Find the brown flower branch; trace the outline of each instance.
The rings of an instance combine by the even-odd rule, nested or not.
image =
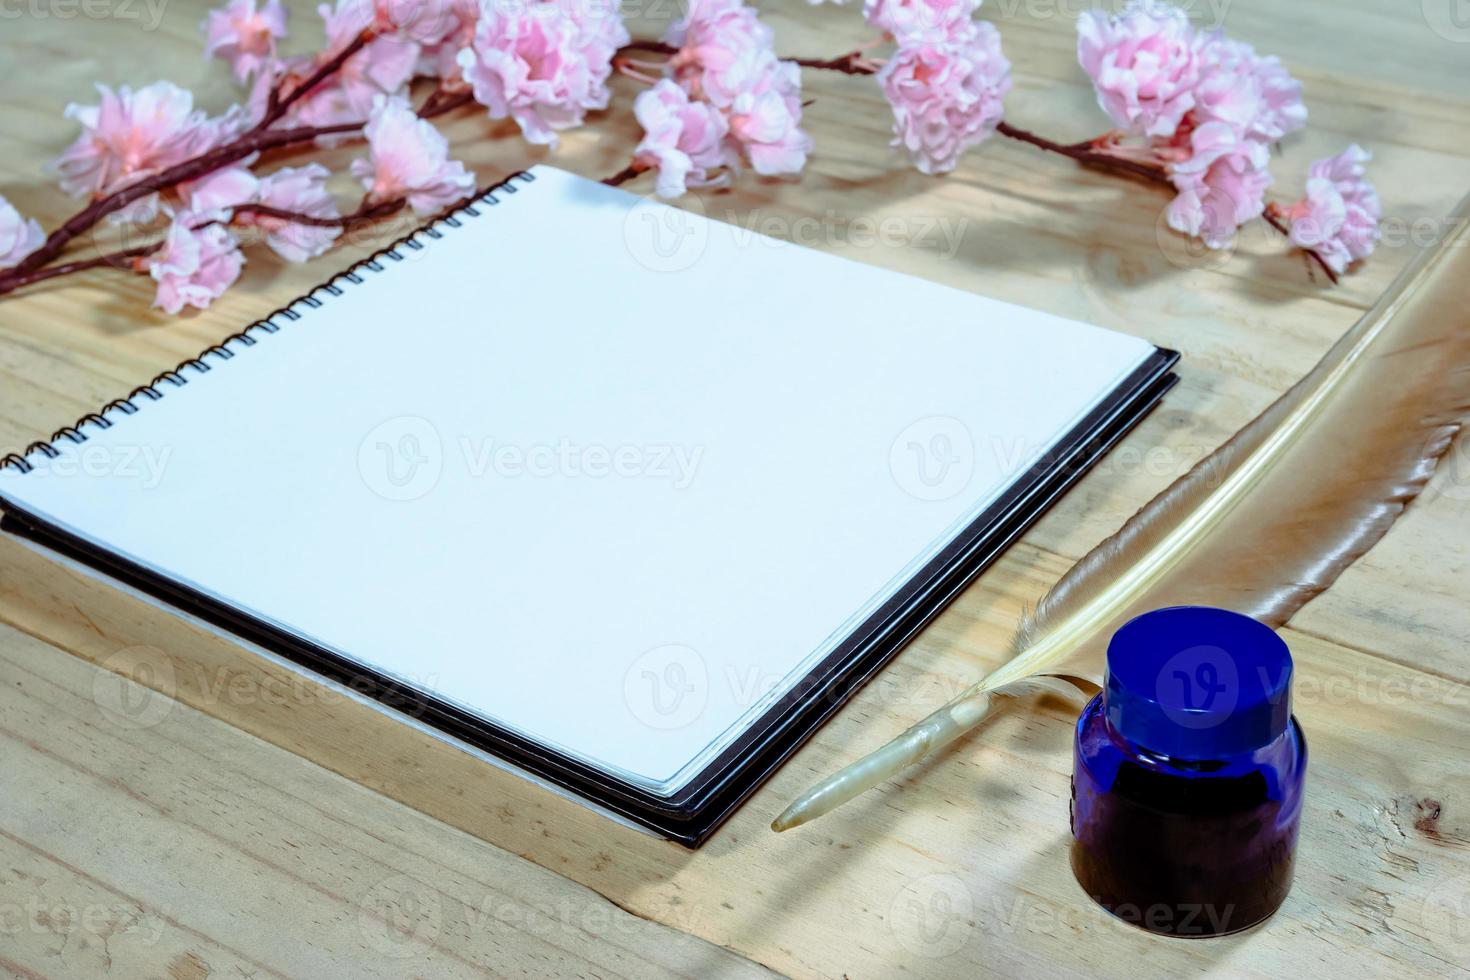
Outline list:
[[[635,38],[618,50],[616,56],[638,52],[656,54],[666,56],[671,56],[677,53],[679,49],[672,45],[659,41],[647,39],[639,39]]]
[[[1281,220],[1278,210],[1278,206],[1274,203],[1268,203],[1261,217],[1270,227],[1289,238],[1291,229]],[[1331,267],[1323,256],[1314,249],[1302,248],[1303,252],[1318,265],[1333,285],[1337,285],[1340,281],[1340,277]]]
[[[15,281],[0,288],[0,292],[31,285],[54,278],[98,268],[133,268],[132,260],[156,252],[163,244],[163,240],[147,244],[120,250],[90,258],[39,269],[23,275],[6,274],[5,279]]]
[[[362,31],[335,55],[322,64],[310,75],[285,96],[280,95],[285,82],[274,87],[269,95],[267,109],[252,131],[264,130],[285,115],[293,105],[336,72],[353,56],[374,40],[376,35],[371,27]]]
[[[352,213],[336,216],[317,216],[256,203],[241,204],[231,209],[235,215],[250,214],[278,219],[304,226],[349,228],[355,224],[371,222],[393,215],[408,205],[405,198],[397,198],[371,203],[365,198],[361,205]],[[42,268],[19,277],[14,289],[67,275],[100,268],[127,269],[131,271],[142,271],[133,260],[152,254],[164,245],[164,238],[150,243],[114,251],[91,258]],[[219,222],[207,221],[193,227],[196,230]]]
[[[994,130],[998,135],[1027,144],[1047,152],[1065,156],[1084,166],[1138,178],[1155,185],[1172,186],[1168,169],[1164,163],[1126,157],[1109,150],[1114,133],[1077,143],[1060,143],[1002,120]],[[865,57],[863,47],[833,58],[789,58],[801,67],[862,76],[877,74],[883,62]],[[659,41],[635,39],[618,51],[619,55],[629,52],[642,52],[672,57],[679,50],[673,46]],[[1278,205],[1268,204],[1262,218],[1275,230],[1288,237],[1291,229],[1281,220]],[[602,181],[614,187],[627,182],[647,169],[633,164]],[[1335,286],[1340,279],[1321,254],[1314,249],[1302,248],[1303,252],[1322,270]]]
[[[101,220],[152,194],[166,191],[253,155],[313,141],[322,136],[359,134],[366,122],[271,129],[293,105],[335,74],[346,62],[377,36],[368,28],[284,95],[284,81],[271,92],[264,116],[247,131],[221,145],[90,202],[51,233],[40,247],[11,269],[0,272],[0,296],[41,281],[94,268],[115,267],[122,260],[148,254],[157,249],[162,242],[47,268],[73,241],[97,225]],[[235,211],[248,211],[305,224],[347,224],[381,218],[402,209],[403,201],[361,207],[356,212],[338,219],[323,219],[287,212],[272,214],[262,205],[242,205]],[[440,88],[431,93],[417,114],[424,119],[434,118],[472,102],[472,92]]]
[[[353,132],[361,129],[361,123],[252,132],[192,159],[180,163],[91,203],[50,234],[43,245],[10,270],[0,274],[0,295],[9,292],[23,284],[19,280],[57,258],[71,241],[88,231],[104,218],[149,195],[204,176],[224,166],[257,153],[313,140],[320,136]]]
[[[336,216],[318,216],[292,211],[258,203],[241,204],[231,209],[235,215],[248,214],[277,219],[306,226],[347,228],[359,223],[374,221],[395,214],[407,205],[406,199],[400,197],[378,202],[370,203],[366,198],[354,212]]]
[[[0,274],[0,296],[20,287],[29,274],[55,260],[73,240],[93,227],[104,218],[145,197],[206,175],[222,167],[257,153],[313,140],[321,136],[350,133],[361,130],[363,122],[324,126],[273,130],[268,127],[281,118],[292,105],[342,67],[345,62],[374,38],[374,32],[369,29],[362,32],[288,94],[281,96],[279,86],[272,91],[263,119],[235,139],[95,200],[74,215],[48,236],[43,245],[10,270]]]
[[[463,90],[446,89],[441,87],[430,94],[416,115],[423,119],[432,119],[473,102],[473,92],[467,89]]]
[[[852,75],[874,75],[882,65],[864,57],[862,50],[855,50],[837,57],[828,59],[806,58],[796,58],[790,59],[800,66],[813,69],[834,71]]]
[[[1062,144],[1003,121],[996,126],[997,134],[1026,143],[1046,151],[1066,156],[1084,165],[1126,173],[1156,183],[1169,184],[1168,172],[1163,165],[1128,159],[1109,152],[1096,140],[1070,144]]]
[[[635,178],[649,168],[635,161],[613,175],[603,179],[602,183],[612,186],[619,186]]]
[[[829,70],[855,75],[870,75],[876,73],[881,64],[865,59],[861,48],[833,58],[805,58],[799,57],[788,59],[803,67],[822,70]],[[620,57],[630,53],[646,53],[664,56],[672,56],[678,53],[678,47],[659,41],[647,39],[635,39],[618,50],[615,57]]]

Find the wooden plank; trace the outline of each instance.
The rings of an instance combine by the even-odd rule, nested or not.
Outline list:
[[[68,977],[103,975],[190,978],[234,975],[267,977],[588,975],[630,977],[760,977],[770,972],[669,925],[643,919],[552,872],[459,832],[172,700],[147,701],[150,693],[8,628],[0,628],[0,737],[6,772],[0,814],[0,964],[23,976]]]

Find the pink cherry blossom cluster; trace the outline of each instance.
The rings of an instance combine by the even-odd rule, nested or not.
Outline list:
[[[1058,143],[1018,127],[1003,118],[1012,70],[994,25],[977,17],[981,0],[864,0],[863,17],[879,36],[837,58],[781,58],[772,31],[744,0],[693,0],[660,41],[630,39],[617,0],[335,0],[319,7],[324,43],[315,55],[283,56],[288,17],[281,0],[228,0],[201,23],[206,55],[225,61],[242,89],[240,103],[215,116],[196,107],[192,93],[164,80],[136,89],[98,85],[98,102],[65,108],[81,132],[52,165],[62,190],[86,204],[49,234],[0,197],[0,294],[56,276],[107,266],[148,275],[156,282],[155,304],[170,312],[206,307],[238,279],[249,248],[260,244],[288,262],[305,262],[331,249],[350,227],[398,213],[437,214],[474,195],[475,175],[456,159],[431,119],[476,104],[493,120],[511,120],[528,143],[555,149],[560,135],[610,105],[614,72],[646,86],[632,103],[642,134],[625,168],[605,181],[616,185],[650,172],[661,197],[727,183],[743,170],[770,177],[801,173],[813,148],[803,124],[802,68],[874,76],[893,112],[893,142],[926,175],[953,171],[965,153],[996,134],[1106,170],[1124,171],[1172,187],[1168,223],[1214,248],[1228,247],[1241,224],[1260,216],[1318,262],[1332,279],[1375,249],[1382,207],[1364,172],[1370,155],[1356,145],[1311,167],[1304,198],[1292,204],[1266,203],[1271,146],[1306,123],[1300,85],[1276,59],[1221,34],[1195,31],[1182,11],[1153,0],[1133,0],[1117,16],[1085,12],[1078,21],[1078,56],[1116,130],[1084,143]],[[365,144],[347,170],[361,188],[359,204],[345,211],[329,186],[333,173],[318,163],[269,169],[273,152],[349,141]],[[80,260],[68,253],[76,239],[106,222],[127,222],[157,236],[150,242]],[[413,90],[432,83],[428,97],[414,107]]]
[[[205,53],[224,60],[247,91],[243,103],[214,118],[195,108],[193,94],[165,80],[137,89],[99,85],[100,103],[66,108],[82,132],[53,165],[63,191],[90,201],[101,218],[138,224],[167,219],[160,241],[122,257],[157,281],[156,305],[170,312],[208,305],[236,280],[244,263],[242,231],[254,229],[263,243],[286,261],[305,262],[330,248],[353,219],[382,217],[404,207],[420,215],[432,215],[474,194],[475,175],[449,156],[448,142],[425,117],[474,100],[494,119],[512,118],[530,143],[556,145],[557,132],[582,123],[587,112],[607,107],[612,58],[629,40],[615,0],[590,4],[572,0],[341,0],[318,7],[325,38],[320,54],[282,57],[277,46],[287,35],[287,11],[279,0],[230,0],[203,20]],[[331,172],[317,163],[260,174],[261,148],[312,140],[323,144],[365,138],[367,152],[349,167],[365,191],[360,208],[344,216],[327,184]],[[27,272],[49,243],[39,228],[0,198],[0,268]],[[438,82],[433,96],[418,112],[409,104],[410,84],[421,77]]]
[[[1251,45],[1192,27],[1182,9],[1151,0],[1133,0],[1118,16],[1085,11],[1078,21],[1078,58],[1095,87],[1099,104],[1120,129],[1111,142],[1120,146],[1130,137],[1143,143],[1132,149],[1161,164],[1178,194],[1166,210],[1170,226],[1216,249],[1231,247],[1240,225],[1265,214],[1272,144],[1307,123],[1301,86],[1274,56],[1260,56]],[[1342,273],[1352,260],[1367,256],[1375,246],[1380,209],[1377,196],[1362,174],[1367,154],[1353,146],[1345,154],[1314,164],[1306,200],[1272,212],[1291,221],[1291,241],[1314,252],[1332,273]]]
[[[673,25],[661,45],[643,45],[670,55],[666,67],[673,79],[647,76],[646,66],[623,62],[624,72],[654,83],[639,99],[635,111],[646,132],[629,171],[658,170],[657,192],[666,197],[679,196],[689,187],[722,183],[744,162],[761,175],[794,174],[803,168],[812,143],[801,127],[800,67],[833,68],[855,74],[875,74],[894,112],[894,145],[906,149],[918,170],[932,175],[953,170],[963,152],[991,136],[1003,115],[1003,99],[1010,87],[1010,65],[1001,51],[999,34],[993,25],[973,19],[980,0],[866,0],[864,18],[898,46],[894,56],[883,61],[852,56],[831,60],[783,61],[774,53],[772,32],[742,0],[691,0],[687,16]]]
[[[744,165],[763,176],[799,173],[804,167],[813,142],[801,126],[802,113],[800,69],[794,62],[781,60],[775,53],[773,32],[758,19],[756,11],[737,0],[690,0],[686,16],[672,24],[659,47],[672,52],[664,69],[672,76],[651,78],[638,65],[628,65],[631,74],[655,83],[636,98],[634,112],[645,134],[634,152],[632,171],[657,170],[657,192],[663,197],[678,197],[689,187],[724,183]]]
[[[486,3],[481,7],[470,45],[460,50],[455,59],[476,100],[488,108],[491,118],[513,118],[530,143],[557,146],[556,132],[582,124],[587,111],[607,108],[611,95],[607,86],[613,54],[630,40],[614,1],[609,7],[566,0],[562,2]]]
[[[1353,143],[1337,155],[1315,162],[1310,169],[1304,199],[1278,210],[1289,222],[1292,243],[1321,255],[1332,270],[1341,273],[1354,261],[1365,258],[1373,251],[1380,234],[1381,207],[1375,189],[1364,177],[1365,164],[1370,160],[1370,153]]]
[[[1011,86],[1010,63],[1002,53],[999,33],[993,24],[970,19],[978,0],[868,0],[868,21],[883,28],[899,43],[896,51],[882,66],[876,76],[894,113],[894,145],[906,148],[916,168],[929,175],[953,171],[963,152],[991,137],[1003,116],[1003,101]]]
[[[52,165],[63,191],[75,197],[102,196],[212,149],[238,132],[242,114],[236,108],[214,119],[195,109],[192,93],[166,82],[159,82],[134,91],[126,84],[115,91],[99,82],[96,87],[101,99],[97,105],[69,104],[64,115],[80,124],[82,134]],[[138,199],[127,216],[131,221],[148,220],[157,212],[159,198],[156,194]]]

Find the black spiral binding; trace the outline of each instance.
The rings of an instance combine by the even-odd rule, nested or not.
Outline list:
[[[272,321],[279,316],[294,322],[302,315],[292,308],[302,303],[310,309],[320,308],[323,302],[315,294],[321,291],[333,297],[342,295],[340,279],[354,285],[365,282],[358,270],[365,268],[375,273],[383,272],[386,267],[381,260],[404,261],[403,248],[420,252],[426,245],[417,236],[424,235],[436,241],[444,236],[437,226],[442,223],[452,228],[462,227],[461,217],[478,218],[482,213],[475,205],[486,204],[494,206],[500,203],[494,192],[517,193],[517,182],[530,183],[537,179],[529,172],[517,171],[499,183],[489,186],[461,204],[452,206],[422,226],[375,252],[261,319],[226,337],[134,389],[125,397],[117,399],[57,430],[49,440],[37,440],[19,452],[12,452],[0,459],[0,470],[11,466],[26,474],[35,468],[26,458],[37,451],[52,459],[62,454],[55,444],[65,438],[74,445],[86,442],[85,425],[109,430],[117,419],[106,417],[113,412],[128,416],[140,411],[136,399],[144,397],[151,402],[164,398],[163,383],[178,389],[189,383],[183,372],[188,368],[201,375],[212,370],[205,358],[213,357],[220,361],[230,360],[240,351],[229,346],[236,343],[248,349],[260,339],[254,333],[274,334],[282,327]]]

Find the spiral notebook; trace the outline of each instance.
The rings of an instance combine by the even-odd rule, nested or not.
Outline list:
[[[7,460],[0,473],[4,526],[260,646],[299,669],[347,685],[444,738],[623,820],[695,847],[832,713],[1164,394],[1176,355],[1140,340],[779,241],[542,166],[510,179],[159,377]]]

